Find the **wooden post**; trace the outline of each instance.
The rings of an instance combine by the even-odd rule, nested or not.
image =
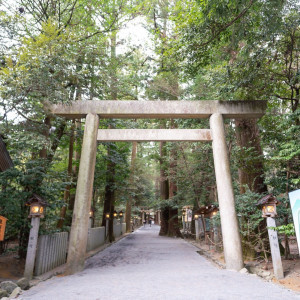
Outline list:
[[[26,259],[24,275],[24,277],[28,279],[32,279],[35,262],[36,253],[37,247],[38,235],[40,223],[40,218],[38,217],[32,217],[31,220],[31,226],[28,245]]]
[[[200,240],[199,239],[199,219],[195,219],[195,225],[196,237],[196,241]]]
[[[4,241],[5,231],[6,226],[7,218],[3,217],[4,216],[0,216],[0,241]]]
[[[80,163],[78,177],[75,200],[69,244],[67,261],[66,274],[70,275],[83,270],[84,266],[88,235],[89,215],[93,190],[94,174],[96,157],[97,143],[97,136],[99,120],[98,115],[88,113],[86,119]]]
[[[218,251],[220,250],[219,243],[219,229],[216,223],[216,221],[214,217],[213,220],[213,235],[215,246],[215,250]]]
[[[267,223],[269,239],[271,251],[272,260],[274,272],[276,279],[280,279],[284,278],[282,263],[281,258],[279,245],[278,240],[277,231],[268,228],[271,227],[276,227],[276,223],[274,218],[270,217],[267,217]]]

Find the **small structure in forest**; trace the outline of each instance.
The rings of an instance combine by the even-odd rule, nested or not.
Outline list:
[[[266,218],[266,220],[271,251],[272,261],[274,274],[277,280],[284,278],[283,268],[282,264],[277,232],[275,229],[276,225],[275,218],[277,214],[276,209],[276,205],[280,203],[272,194],[268,194],[258,201],[257,206],[262,207],[262,217]]]
[[[13,167],[13,163],[11,158],[6,148],[5,142],[3,141],[3,137],[4,136],[0,135],[0,172],[2,172],[12,167]]]
[[[38,195],[37,194],[33,194],[33,195],[26,203],[27,206],[30,206],[30,209],[29,218],[36,217],[44,218],[44,208],[48,205],[46,201]]]
[[[6,146],[2,136],[0,133],[0,172],[2,172],[8,169],[13,167],[13,163],[11,158],[6,148]],[[7,220],[8,219],[3,216],[0,216],[0,241],[3,241],[4,239],[6,224]]]
[[[191,230],[192,214],[192,207],[188,205],[182,207],[182,217],[183,231],[185,232],[189,232]]]
[[[262,209],[262,217],[266,218],[267,217],[275,217],[277,214],[276,206],[281,203],[271,194],[265,196],[258,201],[257,206],[261,207]]]
[[[219,231],[215,223],[211,227],[211,219],[216,215],[219,210],[215,205],[210,204],[205,206],[200,207],[196,212],[195,210],[194,216],[197,216],[196,215],[200,217],[198,222],[199,226],[199,233],[200,237],[205,238],[206,245],[207,244],[213,244],[211,243],[216,242],[219,240],[218,235]]]
[[[4,240],[5,230],[6,226],[7,218],[6,218],[2,216],[0,216],[0,241],[3,241]]]
[[[214,205],[210,204],[210,205],[200,207],[195,213],[195,214],[200,215],[204,215],[206,217],[211,217],[215,215],[216,215],[216,213],[220,210]]]

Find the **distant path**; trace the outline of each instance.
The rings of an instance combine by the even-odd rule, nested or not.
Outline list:
[[[182,299],[186,300],[203,299],[208,300],[249,299],[268,299],[289,300],[300,299],[300,295],[263,280],[253,275],[243,274],[233,271],[218,269],[196,252],[197,248],[181,239],[162,237],[158,236],[159,226],[147,225],[87,260],[85,271],[74,275],[65,277],[55,277],[40,284],[27,291],[17,299],[36,300],[113,300],[117,299],[138,300]]]

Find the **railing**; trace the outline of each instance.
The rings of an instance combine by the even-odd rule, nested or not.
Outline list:
[[[65,263],[66,261],[66,257],[68,245],[68,232],[62,232],[49,235],[41,235],[38,240],[37,252],[36,256],[35,267],[34,275],[37,276],[42,274],[56,267]]]

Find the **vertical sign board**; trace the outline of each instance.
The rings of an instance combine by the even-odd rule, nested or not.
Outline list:
[[[7,219],[5,217],[1,216],[0,217],[0,241],[3,241],[4,239],[5,230],[6,224]]]
[[[289,195],[291,206],[294,223],[295,230],[298,244],[299,253],[300,255],[300,189],[297,190],[289,193]]]

